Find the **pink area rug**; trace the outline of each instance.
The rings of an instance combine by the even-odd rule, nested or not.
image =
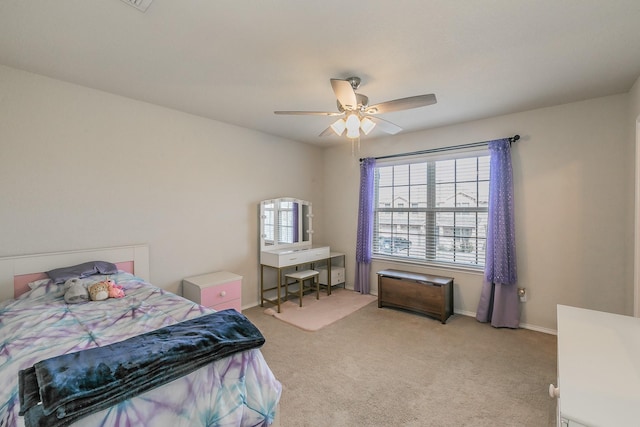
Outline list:
[[[273,316],[278,319],[307,331],[316,331],[336,321],[345,317],[377,299],[375,295],[365,295],[349,290],[339,288],[332,291],[331,295],[327,296],[326,293],[320,292],[320,300],[316,300],[315,293],[310,294],[303,296],[303,306],[299,308],[299,299],[293,298],[281,304],[281,312],[277,314],[277,309],[274,307],[265,309],[264,313]]]

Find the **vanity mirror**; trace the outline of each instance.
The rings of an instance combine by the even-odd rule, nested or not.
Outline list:
[[[313,216],[310,202],[293,198],[279,198],[275,199],[265,200],[260,203],[260,243],[261,251],[269,251],[290,248],[302,248],[311,247],[313,230],[312,229],[312,220]]]
[[[292,198],[280,198],[261,201],[259,218],[260,226],[260,284],[261,306],[266,302],[276,305],[278,313],[281,304],[287,297],[287,293],[282,291],[287,288],[285,276],[286,271],[316,269],[319,276],[319,284],[327,288],[327,294],[331,294],[331,286],[340,283],[345,284],[344,268],[345,258],[344,254],[330,252],[330,246],[312,247],[312,237],[313,233],[312,222],[313,217],[311,203],[303,200]],[[331,269],[336,259],[335,269]]]

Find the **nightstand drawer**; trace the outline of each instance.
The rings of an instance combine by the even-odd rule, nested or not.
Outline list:
[[[241,281],[235,281],[209,287],[202,290],[201,295],[201,300],[200,304],[208,307],[212,307],[225,302],[241,298]]]
[[[211,307],[209,307],[214,309],[217,311],[221,311],[227,309],[234,309],[239,312],[241,312],[241,301],[240,299],[237,299],[233,300],[227,301],[217,305]]]

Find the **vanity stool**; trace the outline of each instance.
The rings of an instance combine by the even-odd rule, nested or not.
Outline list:
[[[302,305],[302,299],[305,291],[313,290],[313,287],[304,285],[305,281],[311,280],[315,288],[316,294],[316,299],[319,299],[319,272],[315,270],[304,270],[302,271],[296,271],[285,275],[285,296],[293,295],[298,296],[300,308]],[[288,286],[295,284],[297,281],[298,287],[296,291],[289,292]],[[294,280],[294,282],[289,282],[290,278]]]

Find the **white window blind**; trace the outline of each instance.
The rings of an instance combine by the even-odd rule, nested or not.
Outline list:
[[[375,189],[373,254],[421,263],[443,263],[483,269],[485,260],[488,208],[489,178],[489,155],[484,151],[480,153],[461,153],[447,158],[437,157],[425,157],[408,161],[404,163],[378,164],[375,169]]]
[[[294,236],[294,228],[297,224],[294,220],[294,201],[280,201],[279,218],[279,228],[280,232],[279,237],[280,241],[277,243],[280,244],[293,243],[294,241],[293,234]]]

